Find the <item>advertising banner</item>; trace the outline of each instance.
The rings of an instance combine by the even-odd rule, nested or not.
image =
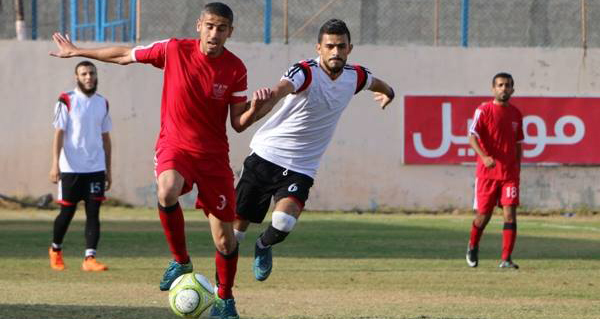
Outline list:
[[[523,163],[585,165],[600,164],[600,122],[600,103],[600,98],[574,97],[513,97],[509,101],[523,113],[523,123],[525,139],[523,146]],[[476,162],[476,155],[468,143],[468,130],[476,108],[482,103],[493,100],[493,96],[405,96],[404,105],[404,125],[405,135],[404,152],[405,164],[457,164]]]

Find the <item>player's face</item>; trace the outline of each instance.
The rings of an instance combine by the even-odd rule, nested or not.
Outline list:
[[[327,69],[330,73],[335,74],[341,72],[352,49],[352,44],[349,43],[348,38],[346,34],[341,35],[335,34],[323,34],[322,36],[321,43],[318,43],[316,48],[321,60],[321,65]]]
[[[492,88],[493,93],[497,102],[503,102],[501,103],[507,102],[510,98],[514,91],[513,85],[511,79],[505,78],[500,77],[495,79],[494,84]]]
[[[204,13],[197,22],[197,30],[199,34],[201,42],[201,51],[208,56],[217,56],[221,54],[226,40],[232,35],[233,28],[229,19],[209,13]]]
[[[95,67],[82,65],[77,68],[76,75],[77,84],[79,88],[85,95],[90,95],[96,92],[97,86],[97,72]]]

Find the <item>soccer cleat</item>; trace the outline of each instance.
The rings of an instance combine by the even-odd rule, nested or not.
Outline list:
[[[209,318],[213,319],[217,319],[220,318],[220,311],[216,304],[216,300],[215,302],[211,308],[209,316]]]
[[[255,257],[253,265],[253,270],[256,280],[261,281],[266,280],[269,276],[272,270],[272,247],[261,248],[255,243]]]
[[[93,256],[89,256],[84,259],[84,260],[82,264],[82,270],[87,271],[104,271],[109,270],[107,266],[97,261],[95,257]]]
[[[468,266],[473,267],[477,267],[478,265],[478,247],[474,247],[472,248],[469,246],[467,250],[466,257],[466,259]]]
[[[52,247],[49,248],[50,267],[54,270],[61,271],[65,269],[65,265],[63,260],[62,251],[62,250],[57,251],[53,251]]]
[[[193,272],[193,266],[191,261],[185,264],[181,264],[173,260],[170,261],[168,266],[164,273],[163,277],[160,283],[159,287],[161,291],[168,291],[171,285],[175,280],[175,279],[184,274]]]
[[[220,299],[218,295],[215,291],[215,303],[214,303],[210,313],[210,317],[216,319],[238,319],[240,318],[237,312],[235,305],[235,301],[233,298],[229,299]]]
[[[519,269],[519,266],[516,264],[512,262],[512,260],[508,259],[510,260],[505,260],[501,261],[501,262],[498,267],[501,268],[516,269],[514,270]]]

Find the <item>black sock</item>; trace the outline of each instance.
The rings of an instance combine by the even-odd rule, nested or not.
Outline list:
[[[73,219],[76,209],[76,205],[69,206],[61,205],[60,213],[59,213],[54,222],[53,237],[53,243],[59,245],[63,243],[63,240],[72,219]]]
[[[275,228],[271,225],[269,225],[269,227],[261,234],[260,239],[262,245],[266,247],[274,245],[283,241],[289,234],[289,232],[284,232],[279,230]]]
[[[94,200],[90,200],[85,202],[86,218],[85,233],[86,243],[86,247],[90,249],[96,249],[99,241],[100,235],[100,230],[99,213],[101,202]]]

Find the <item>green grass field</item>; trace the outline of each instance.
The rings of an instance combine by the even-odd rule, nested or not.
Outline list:
[[[513,259],[522,266],[519,271],[498,269],[501,241],[501,216],[494,216],[482,241],[479,268],[467,268],[464,257],[471,221],[468,215],[405,215],[318,213],[306,213],[286,242],[276,247],[273,275],[264,283],[253,280],[251,269],[254,239],[265,226],[251,228],[242,246],[235,291],[241,318],[347,318],[474,319],[478,318],[559,319],[600,319],[600,217],[522,217],[519,221],[519,235]],[[167,294],[158,290],[158,282],[169,259],[169,254],[156,213],[153,209],[131,209],[107,208],[102,211],[102,235],[99,250],[99,260],[108,264],[111,270],[103,273],[85,273],[79,269],[84,247],[82,211],[78,213],[65,240],[66,271],[54,272],[48,266],[47,254],[55,212],[28,210],[0,210],[0,319],[42,318],[149,319],[177,318],[168,309]],[[188,210],[186,214],[188,245],[196,270],[214,281],[214,252],[206,220],[201,212]]]

